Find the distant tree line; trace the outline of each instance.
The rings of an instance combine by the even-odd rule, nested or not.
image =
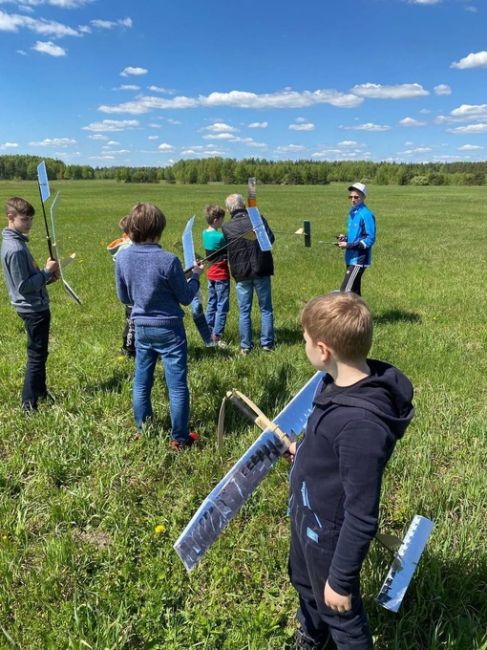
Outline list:
[[[359,179],[363,182],[370,182],[381,185],[486,185],[487,161],[476,162],[424,163],[400,163],[360,161],[271,161],[253,158],[238,160],[227,158],[214,157],[203,159],[181,160],[168,167],[92,167],[88,165],[68,165],[60,160],[45,158],[49,180],[77,180],[112,179],[127,183],[156,183],[161,182],[185,184],[204,184],[208,183],[245,184],[250,176],[255,176],[261,184],[318,185],[333,182],[348,182]],[[42,157],[23,155],[0,155],[0,180],[35,180],[37,166]]]

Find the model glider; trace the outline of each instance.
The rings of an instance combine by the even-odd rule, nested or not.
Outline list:
[[[50,233],[45,210],[45,203],[51,195],[45,161],[41,161],[37,168],[37,174],[39,190],[46,233],[46,236],[50,257],[58,262],[62,283],[66,291],[74,301],[81,305],[82,304],[80,299],[65,279],[63,271],[75,258],[74,253],[63,260],[60,259],[56,236],[55,221],[55,209],[60,193],[56,193],[50,207],[50,216],[52,235],[52,239]]]
[[[230,401],[263,432],[203,502],[174,545],[176,551],[188,571],[193,569],[220,534],[272,468],[277,460],[286,452],[291,442],[304,428],[312,410],[314,397],[324,375],[319,371],[305,385],[274,420],[270,421],[250,399],[235,389],[227,393],[222,403],[218,426],[218,447],[222,446],[225,403]],[[398,549],[385,581],[377,598],[378,603],[390,611],[397,613],[434,525],[431,520],[416,514],[403,540],[391,535],[377,534],[376,538],[389,550]]]

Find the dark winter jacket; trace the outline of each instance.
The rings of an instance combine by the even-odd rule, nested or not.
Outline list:
[[[238,282],[273,275],[274,271],[272,254],[270,251],[262,252],[257,240],[250,241],[242,237],[243,233],[251,232],[253,228],[246,210],[238,210],[232,213],[231,221],[223,225],[222,229],[228,246],[228,260],[232,277]],[[275,240],[274,236],[266,220],[262,217],[266,229],[271,243]]]
[[[335,531],[338,537],[328,578],[330,586],[341,595],[349,594],[359,578],[360,569],[370,543],[376,532],[382,476],[397,440],[402,437],[414,414],[412,403],[413,391],[411,383],[399,370],[384,362],[368,360],[371,375],[349,387],[337,387],[329,375],[325,376],[321,393],[314,398],[314,409],[308,421],[305,437],[298,446],[290,477],[290,498],[291,512],[296,506],[309,514],[309,535],[318,543],[327,528]]]
[[[32,313],[44,311],[49,308],[49,299],[46,285],[53,275],[45,269],[40,270],[28,248],[27,244],[29,240],[27,236],[13,229],[5,228],[2,233],[3,238],[1,252],[3,272],[11,303],[18,313]]]

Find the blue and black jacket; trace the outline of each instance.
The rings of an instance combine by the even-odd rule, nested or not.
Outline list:
[[[370,266],[372,249],[376,236],[376,231],[375,216],[364,203],[360,203],[359,205],[352,207],[349,213],[347,229],[347,247],[345,253],[345,262],[347,266],[351,265]]]
[[[328,374],[324,378],[321,391],[315,398],[313,411],[308,421],[305,436],[298,445],[290,476],[290,509],[292,525],[297,521],[304,522],[297,534],[304,537],[302,544],[330,545],[330,530],[336,543],[328,576],[323,576],[334,590],[343,595],[349,595],[358,583],[361,566],[371,541],[377,532],[382,475],[396,443],[403,435],[414,414],[412,403],[413,388],[407,377],[394,367],[381,361],[366,360],[372,374],[351,386],[338,388]]]

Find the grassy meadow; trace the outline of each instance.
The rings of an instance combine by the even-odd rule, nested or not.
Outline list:
[[[135,441],[131,409],[132,362],[119,357],[124,312],[115,295],[112,263],[105,245],[118,236],[117,222],[139,200],[160,205],[168,220],[162,246],[181,255],[180,236],[187,218],[196,213],[195,241],[199,243],[204,205],[246,188],[225,186],[127,185],[110,182],[51,182],[51,192],[62,191],[57,210],[58,245],[63,256],[76,252],[76,260],[66,271],[66,278],[84,302],[81,307],[72,302],[59,283],[50,287],[52,319],[48,380],[55,402],[26,419],[19,408],[25,357],[25,336],[21,321],[9,304],[4,284],[0,284],[0,649],[67,649],[262,650],[287,648],[293,632],[297,600],[287,578],[288,521],[286,517],[287,465],[281,462],[189,577],[171,546],[203,499],[259,433],[236,413],[228,413],[225,445],[221,455],[215,445],[218,408],[227,389],[237,387],[273,417],[314,372],[306,360],[297,316],[307,299],[340,286],[344,271],[343,254],[328,243],[345,227],[348,203],[346,186],[259,186],[258,204],[276,233],[273,291],[278,348],[270,355],[257,350],[247,357],[239,356],[237,312],[234,287],[227,331],[228,349],[204,349],[188,312],[185,322],[189,341],[189,381],[192,400],[191,426],[202,435],[198,447],[179,455],[169,450],[169,414],[163,379],[160,370],[152,393],[157,421],[142,439]],[[370,187],[369,205],[377,216],[378,236],[372,267],[365,273],[361,287],[375,317],[375,339],[371,356],[395,363],[415,384],[416,417],[392,458],[384,481],[381,531],[403,534],[415,512],[432,518],[437,524],[399,613],[391,614],[373,602],[392,558],[374,542],[363,569],[363,592],[378,650],[487,650],[486,467],[487,451],[487,301],[484,275],[487,228],[484,187]],[[34,203],[36,212],[30,247],[41,264],[47,256],[38,191],[35,183],[1,182],[0,202],[16,194]],[[314,245],[305,249],[302,238],[292,233],[310,219]]]

